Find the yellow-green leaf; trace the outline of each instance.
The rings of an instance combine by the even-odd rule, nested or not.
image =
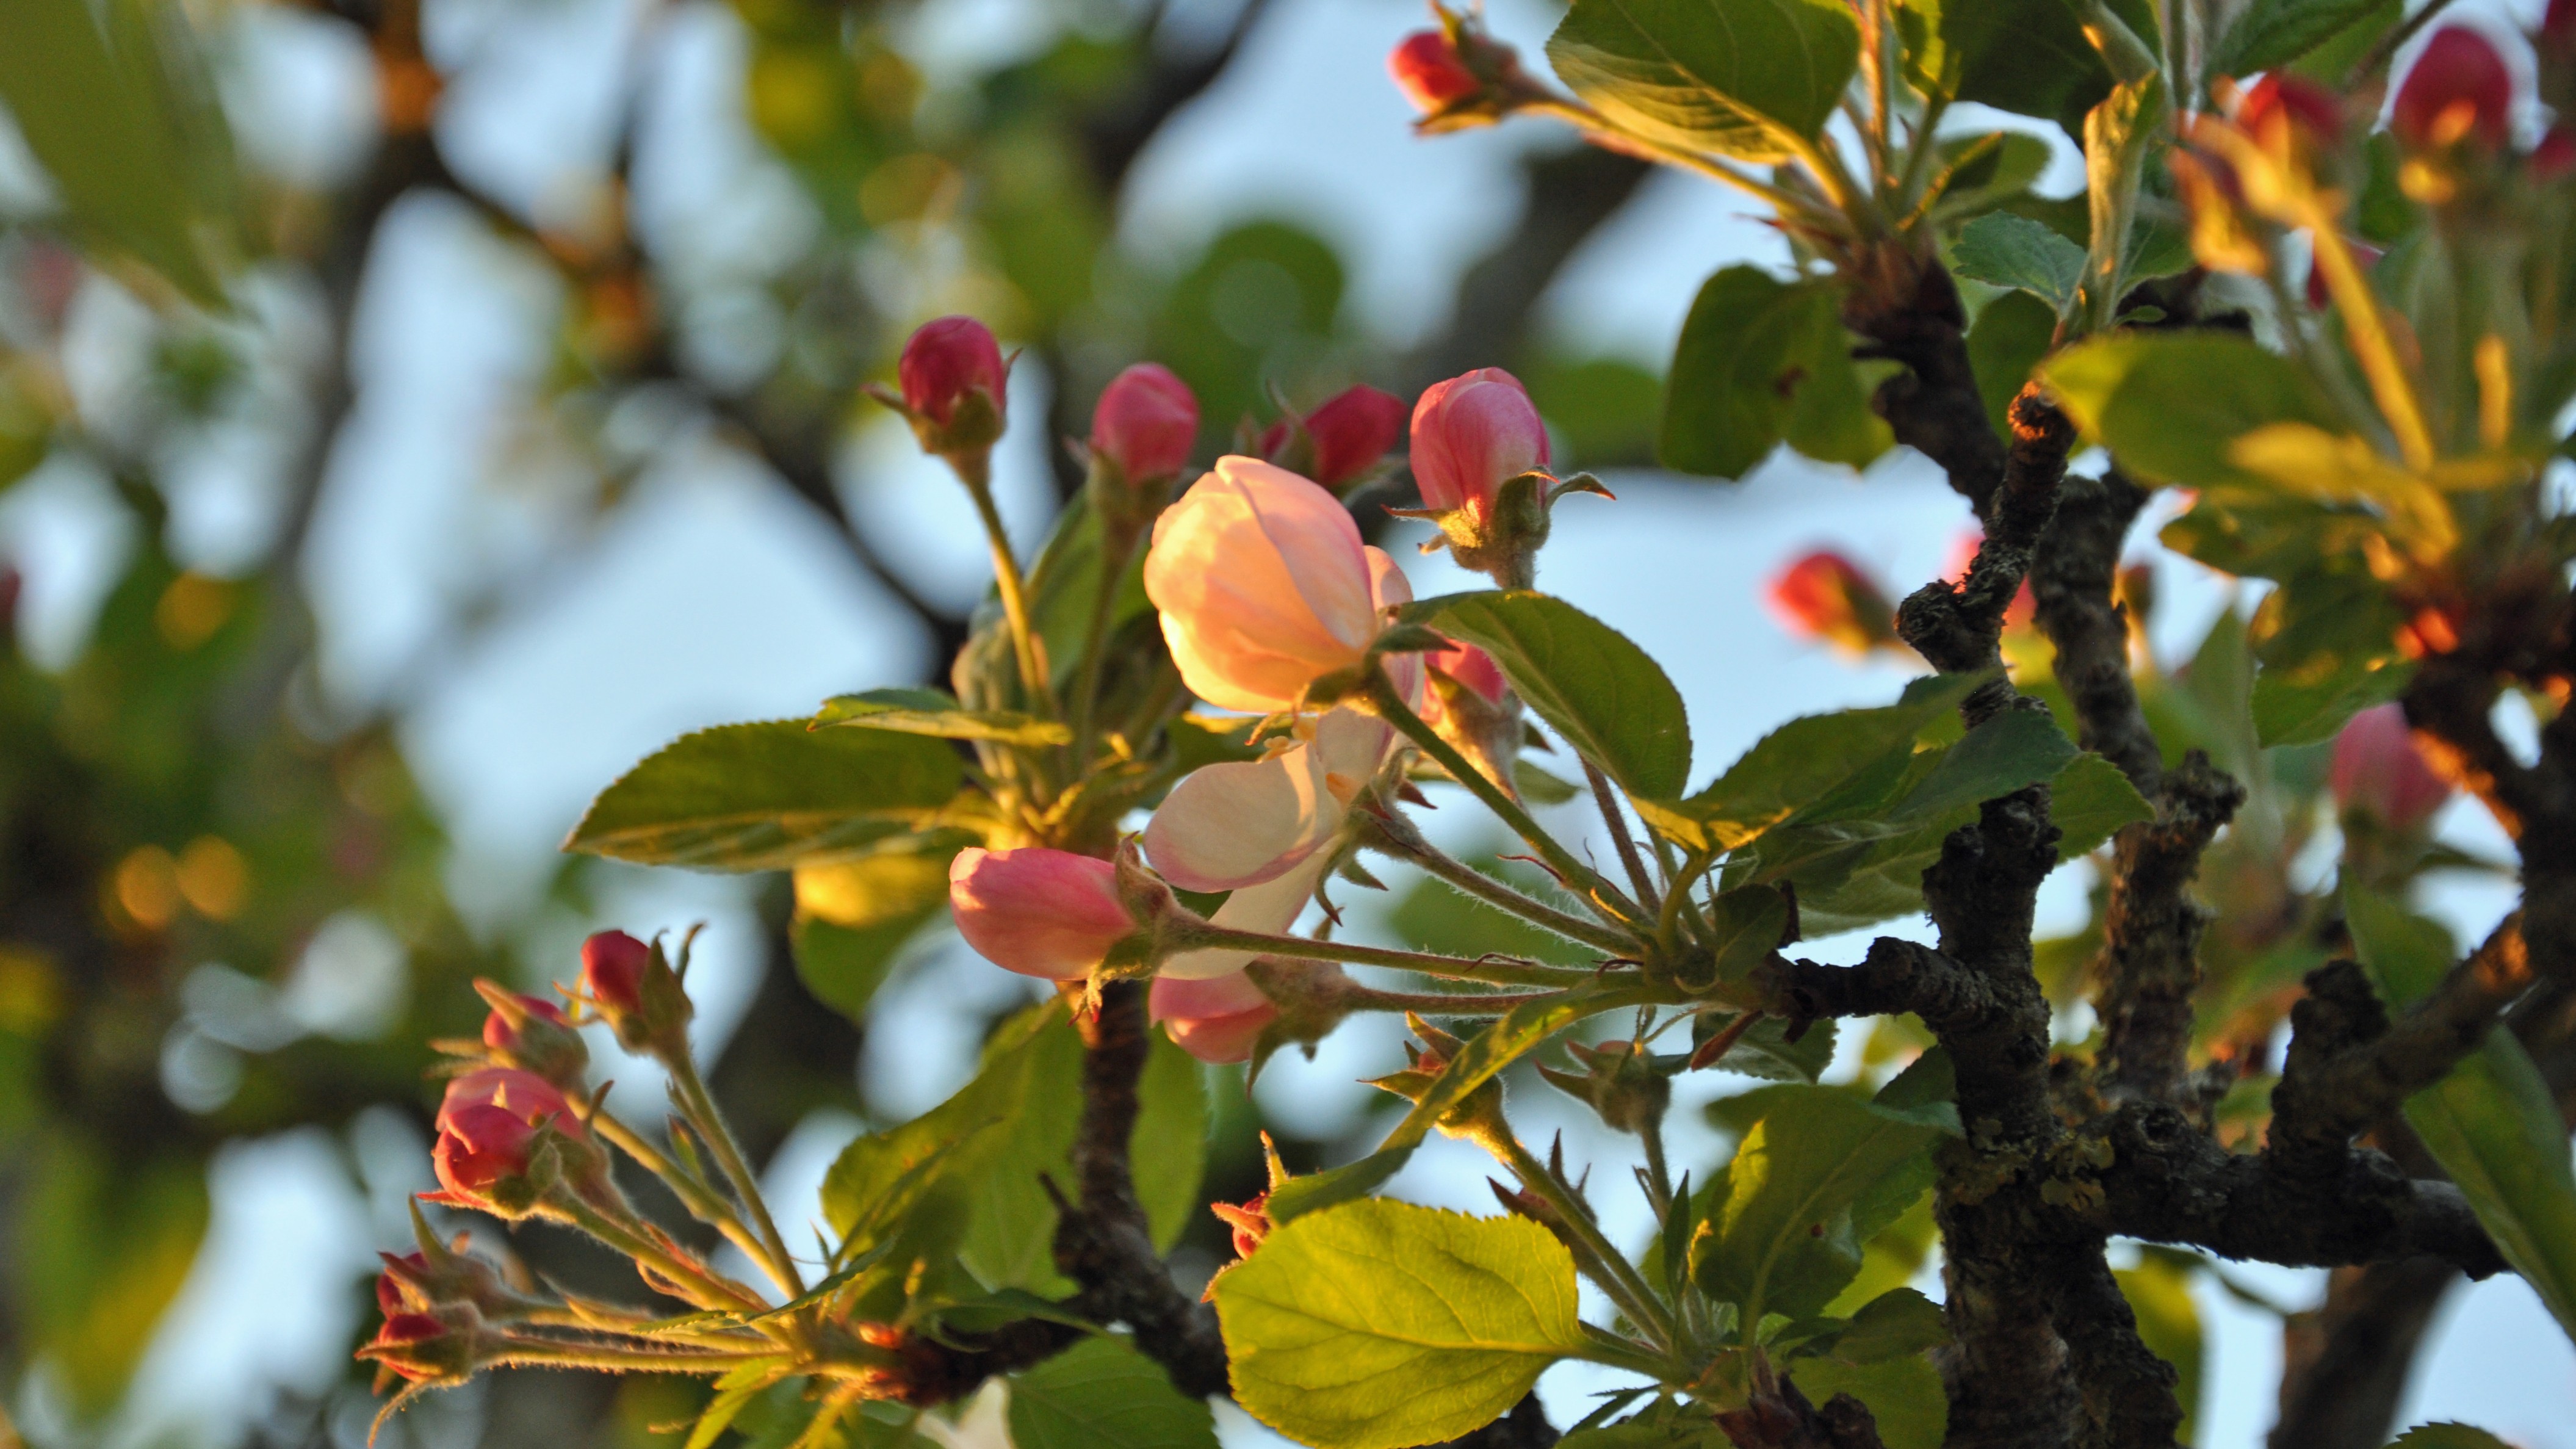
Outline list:
[[[635,767],[597,796],[564,848],[641,863],[736,871],[777,869],[860,854],[903,832],[925,825],[955,796],[963,768],[952,747],[938,739],[868,730],[810,731],[802,720],[720,726],[685,735]]]
[[[1215,1300],[1239,1402],[1256,1418],[1314,1449],[1397,1449],[1458,1437],[1508,1411],[1552,1362],[1586,1352],[1572,1256],[1544,1227],[1520,1218],[1481,1218],[1385,1200],[1369,1200],[1311,1214],[1278,1227],[1255,1253],[1216,1281]]]

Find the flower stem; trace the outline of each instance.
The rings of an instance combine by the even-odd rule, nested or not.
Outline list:
[[[1537,824],[1527,811],[1459,754],[1410,708],[1381,668],[1377,668],[1366,686],[1372,709],[1438,763],[1534,848],[1560,878],[1580,888],[1614,923],[1633,926],[1647,918],[1638,907]]]
[[[1401,1011],[1431,1016],[1500,1016],[1519,1006],[1559,994],[1553,991],[1517,993],[1411,993],[1382,991],[1365,987],[1354,987],[1346,999],[1350,1005],[1359,1010]]]
[[[770,1306],[749,1288],[723,1278],[702,1265],[664,1249],[646,1233],[620,1220],[575,1194],[569,1192],[548,1199],[545,1206],[553,1215],[645,1266],[681,1290],[697,1307],[720,1312],[766,1312]]]
[[[1568,1189],[1512,1135],[1506,1132],[1486,1135],[1482,1142],[1519,1178],[1524,1188],[1543,1198],[1578,1241],[1593,1278],[1641,1331],[1668,1353],[1678,1340],[1670,1314],[1630,1263],[1601,1232],[1587,1205]]]
[[[1028,701],[1046,718],[1058,713],[1051,682],[1044,664],[1042,646],[1031,623],[1026,598],[1026,587],[991,493],[988,453],[953,454],[947,459],[969,493],[987,535],[994,564],[996,586],[1012,636],[1017,665]]]
[[[1644,943],[1608,926],[1561,911],[1439,850],[1400,816],[1368,816],[1368,843],[1389,856],[1415,865],[1466,894],[1567,939],[1621,958],[1635,955]]]
[[[728,1373],[754,1358],[774,1358],[778,1350],[768,1342],[736,1352],[709,1350],[664,1350],[596,1343],[575,1343],[513,1337],[506,1340],[508,1348],[485,1362],[493,1365],[596,1369],[609,1372],[646,1372],[688,1374]]]
[[[1595,981],[1595,972],[1500,958],[1473,959],[1296,936],[1245,931],[1205,923],[1182,926],[1173,945],[1178,951],[1217,948],[1252,951],[1265,956],[1334,961],[1415,971],[1453,979],[1567,989]]]
[[[766,1206],[759,1186],[688,1052],[674,1052],[665,1064],[670,1073],[673,1093],[683,1115],[706,1142],[734,1190],[759,1237],[763,1252],[752,1254],[792,1298],[804,1293],[803,1281]]]
[[[1105,518],[1101,519],[1100,574],[1091,604],[1077,670],[1072,710],[1073,742],[1072,763],[1077,772],[1087,769],[1095,742],[1097,701],[1106,652],[1106,634],[1138,540],[1136,531]]]
[[[1642,906],[1649,911],[1656,910],[1659,904],[1651,877],[1646,869],[1609,781],[1597,765],[1585,758],[1582,763],[1596,803],[1610,831],[1616,848]]]
[[[781,1289],[792,1295],[799,1291],[790,1280],[780,1278],[761,1244],[741,1218],[711,1186],[675,1162],[630,1127],[603,1110],[594,1113],[587,1124],[669,1187],[694,1217],[713,1226],[748,1257],[761,1265]]]

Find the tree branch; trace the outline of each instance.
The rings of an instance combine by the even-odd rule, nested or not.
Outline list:
[[[2088,1245],[2082,1250],[2061,1252],[2053,1275],[2052,1321],[2074,1367],[2087,1429],[2081,1441],[2091,1449],[2172,1449],[2184,1415],[2176,1393],[2178,1372],[2144,1344],[2138,1333],[2134,1312],[2097,1247]]]
[[[1059,1269],[1081,1286],[1071,1305],[1076,1312],[1102,1323],[1125,1322],[1133,1331],[1136,1348],[1163,1365],[1180,1391],[1195,1398],[1228,1391],[1226,1357],[1213,1312],[1179,1291],[1154,1246],[1144,1211],[1135,1196],[1128,1152],[1139,1110],[1137,1088],[1149,1049],[1145,986],[1137,981],[1104,985],[1096,1011],[1082,1023],[1086,1052],[1082,1078],[1083,1106],[1072,1158],[1080,1196],[1069,1204],[1059,1195],[1055,1253]]]
[[[2441,1300],[2461,1276],[2453,1265],[2427,1257],[2337,1270],[2322,1306],[2312,1313],[2296,1315],[2285,1324],[2285,1362],[2278,1419],[2266,1442],[2270,1449],[2377,1449],[2388,1441],[2416,1352]]]
[[[1872,406],[1890,425],[1898,441],[1918,449],[1945,469],[1953,488],[1969,500],[1980,519],[1986,518],[2005,469],[2006,446],[1994,433],[1967,354],[1965,313],[1950,275],[1936,263],[1925,262],[1907,286],[1853,288],[1843,317],[1847,327],[1868,341],[1854,356],[1896,360],[1906,368],[1879,385]],[[1902,305],[1883,306],[1881,296],[1892,289]]]
[[[2110,758],[2148,800],[2156,799],[2162,772],[2160,748],[2140,706],[2129,666],[2129,622],[2113,597],[2119,559],[2129,530],[2150,495],[2115,470],[2100,479],[2072,478],[2061,485],[2056,512],[2039,543],[2030,575],[2038,624],[2055,648],[2054,676],[2075,705],[2081,746]]]
[[[2106,1033],[2099,1059],[2101,1083],[2114,1100],[2138,1096],[2178,1102],[2183,1092],[2194,1018],[2193,998],[2200,982],[2198,945],[2213,912],[2192,898],[2189,890],[2205,849],[2247,797],[2244,788],[2194,749],[2174,772],[2161,776],[2154,795],[2158,817],[2123,828],[2118,837],[2104,921],[2104,943],[2095,967],[2101,986],[2096,1003]]]

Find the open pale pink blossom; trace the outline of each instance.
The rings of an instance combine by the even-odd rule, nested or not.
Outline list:
[[[1364,544],[1346,508],[1318,484],[1258,459],[1227,455],[1157,520],[1143,578],[1183,681],[1202,699],[1221,708],[1271,712],[1292,708],[1315,679],[1359,664],[1381,627],[1383,608],[1412,601],[1409,583],[1384,552]]]
[[[1490,513],[1498,488],[1509,479],[1543,467],[1550,459],[1546,430],[1522,383],[1502,368],[1483,368],[1434,385],[1419,396],[1412,417],[1409,462],[1426,507],[1439,511],[1467,508],[1479,518]]]
[[[1149,996],[1150,1019],[1161,1024],[1174,1043],[1201,1061],[1223,1064],[1247,1060],[1262,1030],[1279,1015],[1277,1006],[1239,969],[1218,977],[1192,980],[1165,975],[1156,977]]]
[[[1110,862],[1059,850],[1033,847],[995,851],[978,848],[963,849],[952,863],[950,897],[958,929],[970,947],[996,965],[1024,975],[1057,980],[1082,979],[1123,938],[1137,930],[1117,893],[1115,869]]]
[[[1351,709],[1336,709],[1298,728],[1300,742],[1260,760],[1207,765],[1181,780],[1156,811],[1144,835],[1145,853],[1164,878],[1184,889],[1198,891],[1238,890],[1275,879],[1330,843],[1341,830],[1348,806],[1384,763],[1396,739],[1385,723]]]

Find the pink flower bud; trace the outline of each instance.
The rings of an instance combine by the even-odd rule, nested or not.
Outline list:
[[[1464,507],[1480,518],[1490,514],[1497,489],[1508,479],[1541,468],[1550,460],[1546,429],[1520,382],[1500,368],[1484,368],[1432,386],[1419,397],[1412,414],[1410,464],[1426,507],[1443,512]]]
[[[1156,976],[1149,997],[1150,1019],[1161,1024],[1172,1041],[1203,1062],[1225,1064],[1248,1059],[1262,1030],[1278,1017],[1278,1009],[1245,974],[1239,971],[1210,979],[1188,980]]]
[[[1359,665],[1381,628],[1381,610],[1413,598],[1403,575],[1382,551],[1364,544],[1347,510],[1331,494],[1305,478],[1249,457],[1227,456],[1157,519],[1143,580],[1184,683],[1206,702],[1221,708],[1269,712],[1292,708],[1318,678]]]
[[[1448,35],[1443,30],[1424,30],[1409,35],[1389,54],[1388,67],[1393,80],[1419,111],[1428,115],[1475,96],[1484,89],[1484,84],[1465,64]]]
[[[2398,93],[2391,115],[2391,130],[2409,149],[2441,149],[2471,136],[2486,151],[2501,150],[2508,136],[2514,89],[2509,69],[2491,43],[2475,29],[2454,25],[2438,31],[2422,50]]]
[[[1122,940],[1140,929],[1120,900],[1113,863],[1060,850],[1033,847],[996,851],[974,848],[961,851],[951,865],[950,899],[958,928],[968,945],[994,964],[1021,974],[1054,980],[1081,980]]]
[[[587,993],[607,1013],[632,1013],[642,1010],[642,982],[650,961],[650,947],[624,931],[610,930],[593,934],[582,945],[583,984]]]
[[[981,392],[997,419],[1005,414],[1007,395],[1006,367],[995,338],[981,322],[969,317],[949,316],[922,325],[907,342],[899,359],[898,376],[904,401],[911,410],[944,428],[952,422],[959,404],[971,394]]]
[[[1172,477],[1186,467],[1196,439],[1200,411],[1193,393],[1177,376],[1158,364],[1140,363],[1123,370],[1102,393],[1095,408],[1090,443],[1093,452],[1111,461],[1129,484]]]
[[[1303,417],[1302,425],[1311,443],[1312,458],[1306,474],[1321,486],[1335,491],[1374,468],[1403,434],[1409,409],[1400,398],[1366,385],[1356,385],[1334,396]],[[1295,432],[1285,420],[1272,425],[1261,435],[1259,447],[1267,460],[1281,464]]]
[[[1241,1204],[1211,1203],[1210,1211],[1227,1224],[1231,1232],[1232,1244],[1239,1258],[1247,1258],[1263,1243],[1274,1226],[1267,1212],[1268,1190]]]
[[[2453,786],[2434,771],[2415,742],[2401,705],[2389,702],[2357,713],[2336,737],[2329,774],[2329,787],[2343,811],[2364,813],[2392,831],[2406,834],[2422,826],[2449,800]]]
[[[1856,655],[1894,643],[1893,610],[1878,586],[1856,565],[1840,553],[1822,549],[1795,560],[1771,580],[1764,598],[1775,619],[1792,634],[1825,642]]]
[[[2340,103],[2331,92],[2302,78],[2273,71],[2247,90],[2240,103],[2234,120],[2241,129],[2261,139],[2273,125],[2288,125],[2312,144],[2331,147],[2341,139],[2343,123]]]
[[[572,1111],[569,1099],[552,1082],[525,1070],[503,1067],[488,1067],[465,1073],[449,1082],[434,1124],[443,1129],[455,1114],[469,1108],[492,1107],[508,1112],[530,1127],[551,1121],[568,1137],[579,1140],[587,1137],[586,1129]]]

